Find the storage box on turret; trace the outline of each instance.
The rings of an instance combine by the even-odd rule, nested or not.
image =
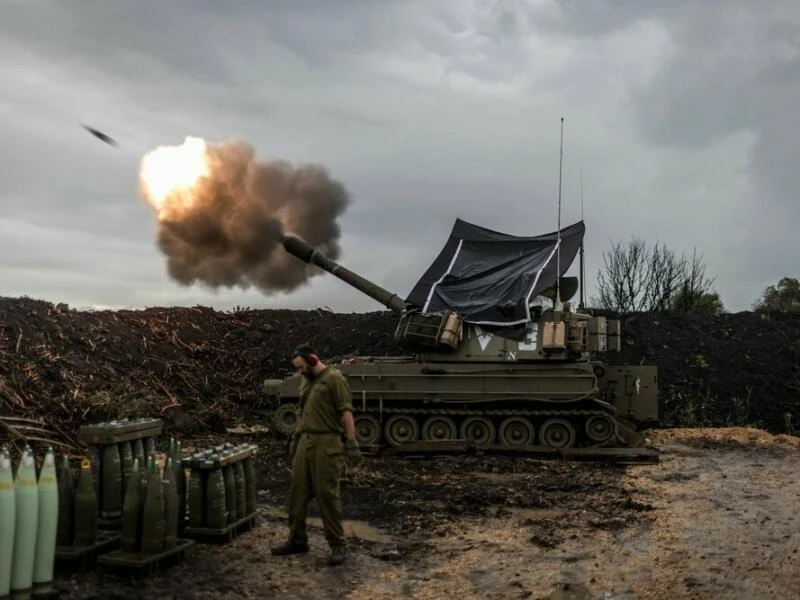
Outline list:
[[[81,426],[78,432],[79,439],[89,445],[99,445],[112,444],[141,439],[157,437],[163,432],[163,420],[154,418],[129,419],[124,419]]]

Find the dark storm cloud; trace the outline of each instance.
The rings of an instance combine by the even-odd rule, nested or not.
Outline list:
[[[800,184],[800,174],[794,165],[800,146],[796,133],[800,120],[796,114],[800,101],[800,13],[792,0],[777,0],[769,2],[732,2],[717,0],[703,2],[609,1],[586,2],[560,1],[561,10],[550,24],[574,35],[600,35],[621,29],[638,20],[661,20],[670,32],[671,42],[667,57],[646,83],[634,89],[638,126],[644,138],[655,144],[697,149],[724,142],[731,135],[747,131],[755,137],[750,167],[765,195],[759,200],[795,207],[794,192]],[[789,215],[800,220],[800,210],[791,210]]]
[[[517,235],[551,232],[556,218],[558,118],[567,116],[566,223],[576,219],[580,169],[586,167],[591,279],[609,242],[636,233],[691,251],[692,244],[705,251],[729,306],[742,309],[790,266],[791,235],[799,222],[793,209],[796,85],[796,28],[788,1],[763,3],[689,2],[682,0],[575,1],[465,0],[239,2],[86,0],[76,3],[30,0],[4,3],[0,27],[0,122],[8,151],[0,168],[0,194],[7,228],[30,232],[13,238],[13,249],[31,258],[25,279],[16,268],[11,288],[37,295],[80,295],[82,304],[99,303],[320,306],[327,303],[343,310],[378,309],[374,302],[327,275],[288,296],[266,300],[255,292],[214,293],[177,286],[169,279],[149,215],[136,193],[139,158],[156,146],[178,144],[189,134],[215,141],[239,138],[251,141],[261,158],[322,164],[352,192],[353,203],[341,220],[341,263],[403,294],[439,251],[456,216]],[[120,148],[105,148],[79,128],[82,121],[118,139]],[[55,239],[59,257],[51,262],[48,241]],[[782,206],[782,219],[762,207]],[[134,256],[120,272],[120,257]]]
[[[666,21],[683,18],[696,7],[711,4],[714,0],[699,2],[692,0],[552,0],[554,1],[534,4],[526,9],[527,14],[536,22],[539,29],[549,33],[565,34],[579,38],[602,36],[610,32],[625,28],[642,21]],[[498,0],[499,5],[514,5],[518,3]]]
[[[800,172],[796,165],[800,150],[797,132],[800,128],[797,108],[800,103],[800,16],[795,2],[707,3],[672,26],[673,47],[670,57],[647,85],[637,90],[638,122],[644,139],[662,146],[704,150],[708,148],[730,144],[732,139],[745,136],[751,140],[745,178],[731,164],[730,179],[741,178],[748,190],[746,203],[728,202],[720,208],[740,215],[739,230],[721,230],[713,234],[732,239],[726,259],[728,272],[750,288],[753,302],[762,290],[785,276],[800,277],[797,262],[800,245],[795,238],[800,222],[800,205],[797,201],[797,191],[800,187]]]
[[[647,0],[582,2],[564,0],[538,9],[538,23],[553,35],[574,39],[614,35],[637,24],[651,23],[663,28],[668,40],[663,58],[651,66],[651,76],[630,86],[637,133],[645,143],[693,155],[706,174],[695,182],[712,190],[713,182],[738,181],[738,194],[713,198],[717,213],[709,205],[705,225],[698,228],[696,241],[701,247],[713,244],[715,239],[729,240],[725,253],[718,256],[716,267],[723,273],[721,286],[730,291],[738,308],[747,308],[746,296],[754,300],[762,288],[785,276],[799,276],[795,258],[799,249],[794,232],[800,224],[800,207],[795,198],[800,184],[800,174],[795,165],[799,153],[797,107],[800,103],[800,18],[796,2],[785,0],[766,2],[732,2],[720,0],[659,2]],[[745,172],[735,160],[728,162],[726,175],[721,162],[710,162],[715,149],[745,146]],[[718,227],[721,221],[731,222],[732,228]],[[692,221],[705,212],[701,205]],[[677,188],[673,193],[689,193]]]
[[[132,2],[93,0],[83,0],[79,3],[41,1],[4,3],[0,31],[5,42],[25,41],[25,52],[84,65],[84,69],[114,74],[125,80],[153,85],[153,69],[208,83],[223,84],[229,81],[223,60],[216,51],[217,43],[201,43],[230,38],[234,32],[226,32],[224,24],[205,18],[204,14],[192,9],[194,3],[184,0],[175,0],[168,3],[151,0]]]

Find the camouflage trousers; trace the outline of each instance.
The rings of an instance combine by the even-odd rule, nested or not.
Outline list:
[[[301,434],[292,463],[289,515],[289,540],[298,543],[308,543],[308,538],[306,521],[308,506],[312,499],[316,499],[323,524],[326,541],[332,547],[345,545],[345,540],[340,495],[340,482],[344,461],[344,448],[339,434]]]

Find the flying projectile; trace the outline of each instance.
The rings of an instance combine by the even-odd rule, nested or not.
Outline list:
[[[110,145],[117,147],[118,143],[115,140],[104,133],[96,129],[84,124],[81,124],[83,128],[100,140]]]

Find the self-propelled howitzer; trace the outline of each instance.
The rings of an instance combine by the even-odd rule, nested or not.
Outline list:
[[[353,394],[357,437],[362,446],[385,444],[397,446],[418,441],[467,439],[483,443],[522,446],[540,445],[561,448],[577,446],[640,446],[643,441],[636,429],[658,421],[657,371],[655,366],[607,366],[601,356],[620,349],[620,321],[575,310],[568,302],[578,289],[578,278],[562,277],[569,265],[565,263],[557,280],[550,265],[552,254],[543,253],[537,271],[523,280],[526,294],[516,308],[525,317],[514,320],[512,283],[521,271],[512,264],[512,274],[499,273],[490,256],[468,266],[469,278],[459,279],[456,256],[469,261],[462,243],[446,257],[447,246],[438,259],[446,259],[448,271],[435,272],[435,262],[406,300],[336,263],[295,235],[286,235],[282,241],[285,250],[299,259],[322,268],[399,314],[394,340],[410,354],[403,357],[351,357],[336,366],[348,377]],[[295,426],[300,377],[295,373],[282,380],[265,380],[264,391],[278,400],[276,426],[287,434]],[[487,305],[493,302],[500,310],[485,313],[484,320],[472,313],[469,320],[443,304],[443,298],[458,306],[457,290],[469,282],[469,306],[475,306],[476,289],[487,283],[475,274],[475,264],[482,264],[496,281],[490,281]],[[477,231],[482,235],[491,230],[468,230],[472,225],[458,219],[454,232],[466,239]],[[535,238],[512,238],[549,247],[555,233]],[[497,315],[509,315],[504,324],[496,320]],[[505,297],[496,291],[497,284],[507,291]],[[501,256],[496,262],[507,266],[509,261]],[[550,274],[551,286],[542,287]]]

